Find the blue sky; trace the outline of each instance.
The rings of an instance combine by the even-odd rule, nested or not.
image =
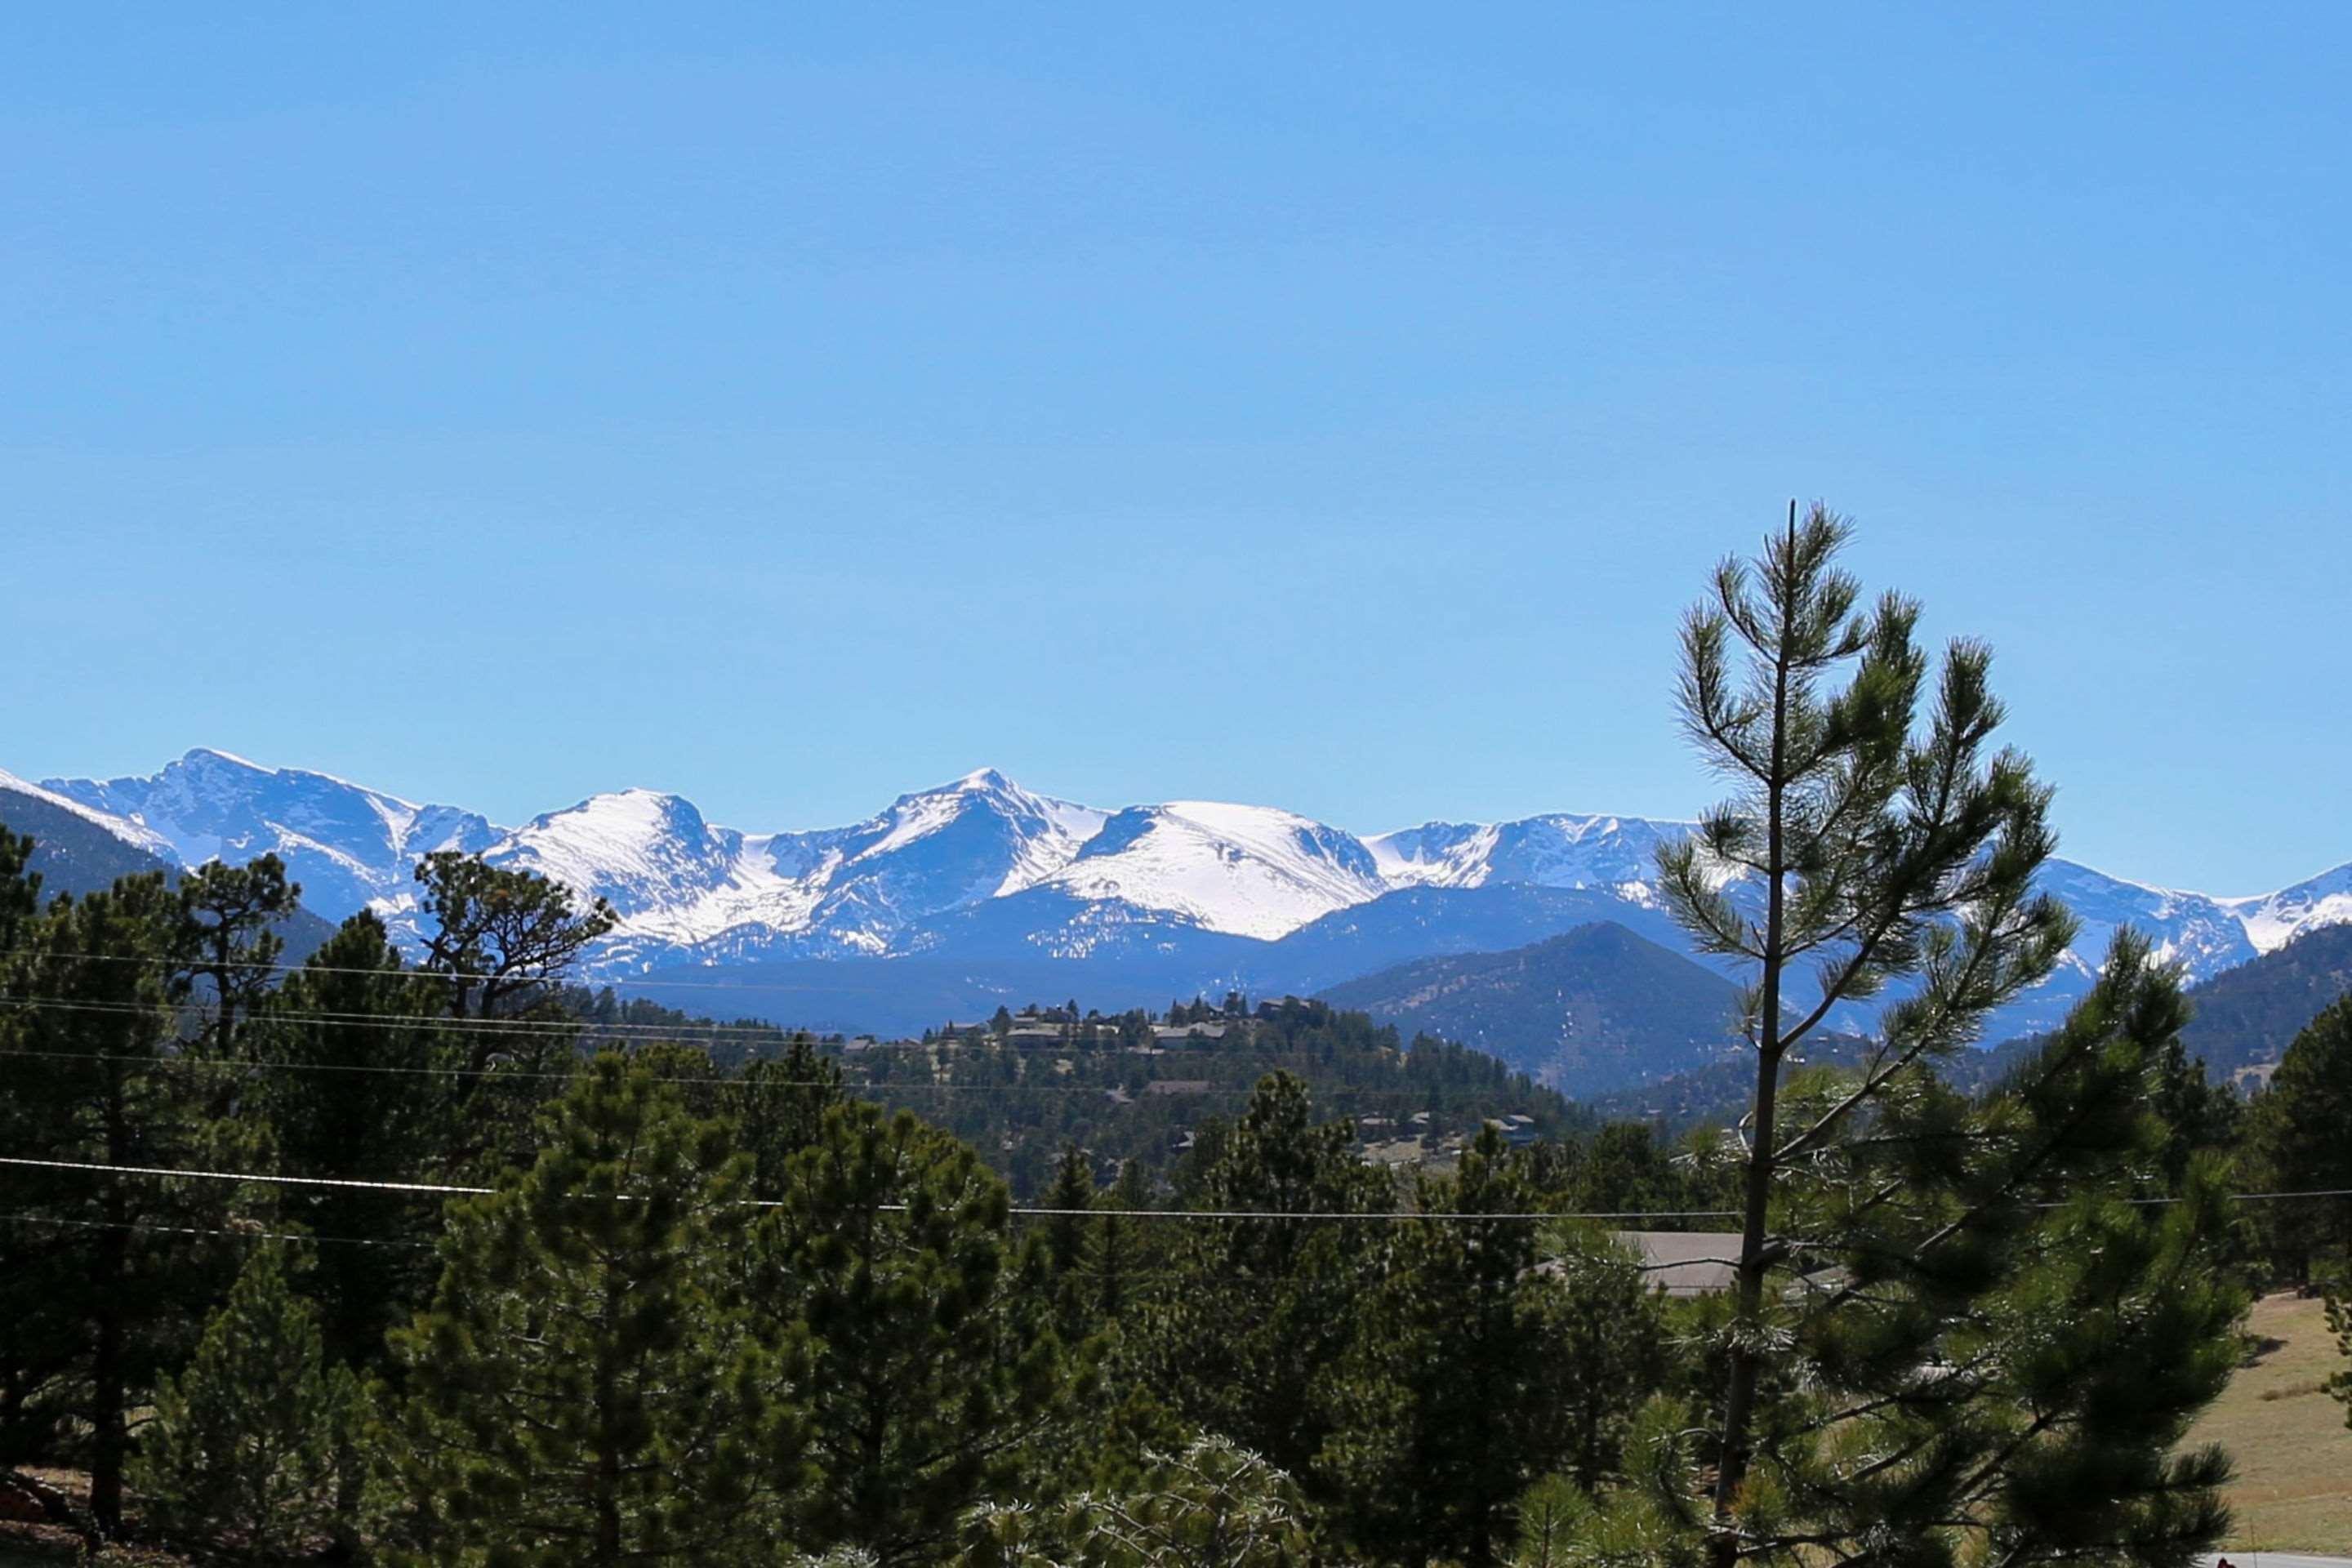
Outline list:
[[[2352,295],[2345,288],[2352,15],[2336,6],[1798,7],[441,7],[418,4],[371,19],[319,8],[64,7],[10,18],[0,86],[0,397],[7,584],[0,766],[29,775],[144,771],[200,742],[520,818],[626,783],[673,788],[745,827],[840,822],[986,762],[1045,790],[1100,803],[1197,795],[1277,803],[1358,829],[1561,808],[1687,816],[1713,793],[1670,721],[1673,620],[1717,554],[1751,543],[1793,493],[1855,513],[1864,576],[1922,594],[1931,631],[1991,638],[2017,738],[2058,784],[2066,853],[2120,874],[2235,894],[2352,858],[2345,695]]]

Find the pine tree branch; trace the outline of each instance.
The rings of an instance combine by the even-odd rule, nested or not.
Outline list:
[[[1853,1091],[1835,1104],[1803,1132],[1782,1147],[1777,1157],[1783,1160],[1797,1157],[1813,1147],[1853,1110],[1874,1097],[1885,1085],[1915,1063],[1937,1042],[1941,1029],[1916,1030],[1914,1044],[1882,1067],[1865,1074],[1864,1079]],[[1963,980],[1980,972],[1994,945],[1990,939],[1976,943]],[[1944,1016],[1934,1021],[1939,1025],[1950,1023],[1958,1006],[1947,1005]],[[1814,1014],[1815,1020],[1827,1012],[1828,999]]]

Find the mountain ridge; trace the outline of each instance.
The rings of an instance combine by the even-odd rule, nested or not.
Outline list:
[[[1102,809],[1032,792],[991,767],[899,797],[871,817],[844,826],[755,832],[709,823],[685,795],[636,788],[598,794],[509,828],[459,805],[417,804],[325,773],[266,765],[198,747],[150,775],[99,780],[52,777],[31,788],[184,865],[276,851],[306,889],[306,901],[331,919],[372,907],[399,932],[413,933],[415,861],[436,848],[475,851],[612,901],[621,925],[591,958],[592,976],[614,983],[693,968],[905,958],[997,963],[1048,958],[1073,966],[1066,992],[1084,989],[1088,967],[1173,975],[1193,963],[1203,984],[1246,973],[1331,984],[1433,951],[1495,951],[1559,934],[1570,917],[1616,919],[1644,938],[1685,952],[1656,894],[1651,857],[1688,822],[1612,814],[1552,813],[1492,824],[1434,821],[1364,837],[1277,807],[1181,800]],[[2115,925],[2137,923],[2194,980],[2207,979],[2319,926],[2352,921],[2352,863],[2268,893],[2228,899],[2134,882],[2054,859],[2043,880],[2078,910],[2084,931],[2059,974],[1997,1021],[2009,1033],[2048,1026],[2087,987]],[[1535,888],[1580,896],[1554,908],[1507,898],[1439,905],[1442,950],[1410,947],[1420,894]]]

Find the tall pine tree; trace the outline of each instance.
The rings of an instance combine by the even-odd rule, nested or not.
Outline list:
[[[599,1056],[543,1116],[543,1150],[529,1172],[510,1173],[494,1194],[452,1204],[434,1306],[394,1337],[410,1396],[393,1450],[415,1504],[408,1560],[437,1563],[593,1565],[725,1562],[770,1538],[800,1473],[798,1438],[782,1366],[750,1332],[728,1261],[741,1245],[747,1161],[730,1155],[727,1126],[689,1119],[673,1088],[613,1053]]]
[[[1741,788],[1659,859],[1664,896],[1704,948],[1755,966],[1747,1015],[1756,1087],[1746,1122],[1737,1280],[1703,1451],[1682,1452],[1689,1421],[1661,1416],[1644,1447],[1645,1493],[1603,1517],[1594,1540],[1681,1541],[1720,1566],[1904,1551],[1921,1563],[1972,1552],[2018,1565],[2101,1553],[2115,1561],[2176,1563],[2218,1531],[2217,1461],[2168,1451],[2226,1372],[2236,1300],[2214,1277],[2221,1222],[2208,1174],[2186,1177],[2188,1201],[2167,1212],[2123,1205],[2160,1158],[2165,1130],[2147,1110],[2147,1089],[2182,1019],[2177,989],[2134,938],[2118,939],[2098,988],[2029,1068],[1992,1100],[1973,1104],[1941,1087],[1936,1061],[1973,1042],[1985,1016],[2052,972],[2075,929],[2068,912],[2033,887],[2053,846],[2045,789],[2019,753],[1990,749],[2001,718],[1980,644],[1953,643],[1935,680],[1913,637],[1918,606],[1893,595],[1861,614],[1859,585],[1833,564],[1849,528],[1818,507],[1800,523],[1795,510],[1754,563],[1727,561],[1683,630],[1682,717],[1703,753]],[[1857,1068],[1790,1073],[1790,1054],[1832,1016],[1895,988]]]
[[[815,1544],[854,1544],[889,1566],[929,1559],[949,1538],[958,1513],[977,1500],[1018,1498],[1039,1460],[1034,1451],[1072,1395],[1069,1358],[1050,1327],[1050,1286],[1042,1247],[1012,1237],[1007,1190],[967,1146],[903,1111],[887,1117],[869,1103],[848,1102],[826,1112],[817,1142],[793,1160],[783,1204],[761,1221],[754,1294],[774,1333],[808,1332],[810,1441],[820,1480],[805,1518]]]
[[[1171,1279],[1132,1348],[1148,1358],[1145,1373],[1194,1427],[1222,1434],[1265,1456],[1285,1472],[1305,1479],[1334,1430],[1327,1387],[1349,1349],[1358,1306],[1376,1285],[1385,1263],[1389,1226],[1331,1222],[1318,1215],[1386,1212],[1393,1204],[1387,1176],[1360,1160],[1353,1126],[1339,1121],[1317,1125],[1305,1083],[1279,1071],[1261,1080],[1244,1114],[1218,1143],[1192,1194],[1193,1206],[1219,1214],[1263,1214],[1282,1218],[1205,1218],[1185,1224],[1166,1261]]]
[[[38,1456],[79,1459],[91,1472],[91,1513],[109,1532],[120,1529],[135,1413],[150,1401],[158,1376],[189,1352],[203,1318],[236,1268],[236,1243],[220,1240],[240,1193],[230,1184],[133,1173],[160,1169],[236,1169],[257,1153],[239,1130],[211,1116],[207,1076],[178,1058],[176,1027],[183,996],[180,899],[160,872],[129,876],[79,900],[60,897],[38,917],[19,921],[19,942],[9,964],[9,991],[24,1002],[0,1021],[0,1066],[9,1088],[0,1098],[0,1147],[15,1159],[51,1163],[9,1169],[9,1210],[21,1216],[0,1224],[0,1463]],[[0,906],[22,906],[21,893],[0,895]]]
[[[2283,1056],[2254,1116],[2255,1155],[2266,1186],[2277,1192],[2334,1192],[2352,1187],[2352,997],[2343,998],[2323,1011],[2298,1033]],[[2287,1199],[2266,1207],[2273,1249],[2287,1273],[2298,1281],[2342,1272],[2352,1261],[2352,1198]]]
[[[1357,1549],[1370,1560],[1416,1564],[1438,1559],[1485,1568],[1500,1561],[1515,1534],[1514,1503],[1535,1480],[1554,1470],[1574,1468],[1590,1480],[1613,1466],[1612,1437],[1654,1384],[1663,1332],[1632,1260],[1578,1236],[1553,1248],[1538,1222],[1517,1218],[1402,1224],[1386,1276],[1356,1311],[1357,1337],[1324,1398],[1334,1428],[1317,1464]],[[1527,1215],[1538,1207],[1538,1193],[1491,1127],[1464,1153],[1455,1176],[1417,1175],[1413,1205],[1422,1213]]]
[[[339,1502],[358,1491],[355,1460],[366,1405],[361,1381],[347,1368],[330,1366],[324,1356],[315,1313],[290,1288],[279,1244],[257,1245],[221,1309],[209,1319],[192,1361],[178,1376],[165,1376],[156,1392],[154,1418],[131,1468],[131,1479],[145,1501],[149,1521],[185,1544],[232,1550],[267,1563],[314,1549],[337,1529]]]
[[[257,1097],[281,1173],[340,1181],[446,1180],[457,1133],[457,1109],[446,1068],[459,1061],[459,1046],[433,1017],[434,982],[406,968],[374,912],[352,915],[285,984],[278,1005],[248,1034],[275,1068],[262,1076]],[[384,1335],[423,1306],[434,1276],[427,1244],[438,1231],[437,1215],[418,1195],[355,1186],[290,1186],[279,1199],[283,1216],[324,1237],[372,1240],[381,1246],[324,1245],[298,1287],[318,1305],[327,1355],[336,1365],[378,1367],[387,1355]]]

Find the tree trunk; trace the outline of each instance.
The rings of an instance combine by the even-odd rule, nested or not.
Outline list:
[[[608,1265],[602,1328],[604,1343],[598,1349],[597,1391],[598,1416],[593,1488],[594,1546],[592,1561],[598,1568],[617,1568],[623,1559],[623,1537],[620,1501],[621,1457],[617,1448],[618,1365],[614,1342],[622,1304],[623,1288]]]
[[[91,1370],[91,1418],[92,1426],[90,1511],[101,1529],[111,1537],[121,1531],[123,1477],[129,1448],[124,1305],[127,1296],[121,1282],[122,1258],[129,1237],[127,1231],[116,1229],[103,1233],[90,1280],[97,1320]]]
[[[1784,572],[1780,626],[1781,647],[1776,661],[1770,776],[1766,782],[1767,908],[1759,1006],[1757,1083],[1750,1134],[1752,1142],[1744,1179],[1742,1239],[1737,1276],[1737,1300],[1714,1508],[1717,1534],[1712,1547],[1717,1568],[1735,1568],[1739,1544],[1730,1527],[1732,1512],[1748,1469],[1752,1407],[1761,1366],[1755,1342],[1761,1318],[1767,1264],[1767,1220],[1774,1168],[1778,1076],[1785,1044],[1780,1034],[1785,854],[1784,794],[1790,665],[1785,648],[1795,607],[1790,599],[1794,580],[1795,505],[1790,510],[1790,568]]]

